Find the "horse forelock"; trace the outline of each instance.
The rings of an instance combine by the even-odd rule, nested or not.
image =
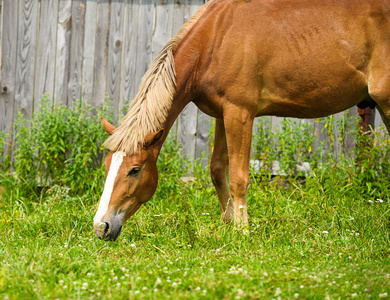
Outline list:
[[[150,133],[160,130],[164,122],[172,105],[172,101],[176,90],[176,75],[174,61],[174,53],[179,44],[198,20],[212,1],[210,1],[204,5],[184,24],[176,35],[164,47],[155,59],[151,63],[138,88],[138,93],[132,102],[126,115],[122,119],[119,126],[109,138],[105,141],[104,146],[113,151],[121,151],[130,155],[138,153],[140,145],[143,145],[145,136]]]

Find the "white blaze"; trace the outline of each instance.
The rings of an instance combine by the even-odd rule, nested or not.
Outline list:
[[[107,178],[105,183],[104,190],[101,197],[99,205],[98,210],[94,218],[94,226],[101,222],[103,217],[106,213],[108,208],[111,196],[113,189],[115,179],[117,175],[119,169],[123,161],[123,157],[127,154],[124,152],[118,151],[113,154]]]

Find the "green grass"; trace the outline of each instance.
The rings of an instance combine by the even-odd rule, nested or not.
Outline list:
[[[359,144],[370,146],[354,150],[354,155],[359,157],[359,162],[341,155],[336,158],[320,149],[314,150],[310,128],[294,128],[292,123],[287,122],[283,131],[273,135],[283,152],[255,140],[255,145],[266,164],[262,174],[251,176],[251,185],[248,193],[249,235],[221,221],[217,197],[206,168],[184,162],[178,153],[178,144],[167,141],[157,163],[160,173],[159,186],[154,197],[124,224],[122,234],[116,242],[105,242],[96,238],[93,228],[93,219],[104,182],[102,159],[104,153],[100,147],[103,137],[98,119],[89,108],[78,107],[72,110],[61,107],[52,107],[48,104],[44,114],[37,114],[27,127],[22,119],[17,122],[19,144],[10,174],[8,157],[0,166],[0,299],[269,299],[376,299],[390,297],[390,138],[379,131]],[[294,178],[294,162],[309,160],[313,169],[303,183],[300,178]],[[288,177],[271,179],[269,163],[276,159],[281,160],[281,166]],[[188,172],[183,165],[194,170],[195,182],[186,183],[179,179]],[[71,127],[77,137],[77,148],[64,130]],[[329,121],[326,128],[331,138],[337,125]],[[258,135],[267,139],[267,129],[263,128]],[[0,146],[7,138],[0,134]],[[31,143],[31,140],[41,140],[41,144]],[[89,120],[80,123],[78,119]],[[63,147],[57,147],[57,140]]]
[[[98,195],[69,196],[69,190],[57,186],[43,192],[39,201],[20,200],[11,195],[0,203],[2,237],[0,241],[0,297],[4,299],[37,298],[104,299],[147,298],[268,299],[309,299],[380,298],[390,293],[390,247],[389,230],[390,204],[388,196],[380,200],[356,193],[352,182],[349,186],[343,181],[320,177],[326,175],[313,173],[304,184],[292,180],[286,189],[277,184],[269,184],[258,178],[253,178],[249,194],[250,234],[245,235],[220,221],[218,204],[214,190],[206,175],[200,172],[194,183],[184,183],[174,175],[161,175],[159,188],[153,199],[125,224],[122,236],[115,242],[105,242],[97,239],[93,231],[92,220],[97,208]]]

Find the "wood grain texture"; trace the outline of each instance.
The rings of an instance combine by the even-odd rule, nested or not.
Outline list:
[[[15,89],[15,93],[14,114],[21,112],[26,119],[31,119],[33,108],[35,65],[35,60],[37,37],[38,11],[38,3],[34,0],[19,0],[18,23],[18,34],[17,57],[16,66]]]
[[[2,9],[7,11],[7,13],[3,14],[2,23],[7,24],[7,26],[2,26],[3,31],[2,32],[1,72],[0,83],[0,130],[3,132],[10,132],[13,119],[13,110],[15,90],[16,58],[18,38],[17,39],[18,32],[17,28],[18,12],[18,1],[7,1],[2,5]]]
[[[138,36],[137,36],[139,25],[139,13],[140,7],[139,0],[127,0],[126,3],[125,28],[124,36],[123,55],[122,59],[123,63],[121,74],[121,97],[124,103],[131,101],[135,97],[137,89],[135,82],[136,60],[136,55],[138,40]]]
[[[177,138],[183,149],[182,154],[184,157],[188,157],[191,161],[195,159],[196,147],[197,123],[197,118],[198,110],[195,104],[194,105],[191,101],[184,109],[179,116],[178,129],[177,128],[178,135],[177,133]]]
[[[55,62],[56,58],[56,42],[57,28],[58,10],[59,0],[52,0],[50,1],[42,1],[40,8],[39,28],[38,37],[38,43],[36,57],[35,78],[34,101],[34,110],[39,109],[40,101],[43,94],[47,94],[52,98],[54,94],[54,86],[55,70],[56,66]]]
[[[2,0],[0,0],[0,44],[1,45],[2,36],[3,26],[3,16],[4,12],[2,2]],[[2,47],[0,46],[0,59],[2,56]],[[1,72],[0,74],[0,81],[1,79]]]
[[[59,3],[59,7],[57,27],[57,35],[56,58],[55,83],[54,92],[54,103],[60,104],[66,104],[68,96],[68,83],[70,46],[71,28],[72,4],[72,0],[60,0]]]
[[[82,88],[81,84],[82,80],[82,67],[83,57],[84,35],[85,10],[86,8],[86,0],[79,0],[73,2],[72,8],[71,29],[71,41],[69,65],[69,72],[68,93],[67,106],[73,106],[75,101],[81,99],[82,92]]]
[[[203,166],[207,166],[208,164],[209,159],[210,155],[209,150],[210,138],[210,134],[211,117],[198,110],[197,121],[196,147],[195,158],[202,158],[201,162]]]
[[[93,96],[93,92],[94,84],[93,80],[94,62],[96,38],[97,24],[97,1],[86,1],[85,21],[83,53],[83,59],[82,66],[83,64],[82,76],[82,98],[83,102],[90,104],[95,107],[99,106],[101,104],[100,99],[95,99]]]
[[[120,77],[122,65],[123,34],[124,14],[124,0],[118,0],[111,3],[111,7],[110,28],[108,42],[108,64],[107,77],[106,94],[108,95],[109,99],[113,101],[114,105],[114,121],[116,124],[116,121],[119,109],[123,102],[120,98]]]
[[[18,32],[17,28],[18,16],[18,8],[19,4],[17,0],[13,1],[5,1],[1,7],[2,9],[2,18],[1,49],[1,58],[0,93],[0,131],[7,134],[10,133],[9,143],[5,145],[3,159],[8,153],[11,154],[13,133],[12,130],[14,118],[14,107],[16,67],[18,40]],[[8,13],[4,13],[5,10]]]
[[[98,1],[97,16],[97,25],[95,41],[95,55],[94,60],[93,83],[93,100],[101,103],[105,98],[106,86],[107,67],[108,61],[108,36],[110,20],[110,5],[109,1],[100,0]]]
[[[152,41],[152,58],[156,57],[163,47],[170,39],[172,36],[173,18],[174,4],[175,0],[155,0],[155,18],[153,34]]]
[[[153,30],[154,28],[154,0],[141,0],[140,3],[139,19],[139,23],[137,35],[138,35],[137,52],[135,76],[135,84],[137,88],[141,81],[141,79],[147,70],[152,58],[151,54]]]

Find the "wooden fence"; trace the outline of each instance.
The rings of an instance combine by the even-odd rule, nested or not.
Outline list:
[[[94,106],[100,105],[107,96],[114,102],[114,124],[118,113],[126,101],[134,98],[139,83],[151,60],[165,44],[206,0],[0,0],[0,37],[1,41],[0,54],[1,59],[0,88],[0,131],[10,132],[17,113],[21,112],[26,118],[30,118],[33,112],[39,110],[42,94],[48,94],[53,103],[61,103],[71,107],[78,98]],[[210,118],[203,114],[191,103],[185,108],[172,130],[184,148],[184,153],[192,158],[200,157],[203,152],[209,154],[209,142]],[[277,126],[281,118],[274,118],[273,126]],[[312,123],[318,127],[321,123]],[[354,115],[357,109],[352,109]]]

